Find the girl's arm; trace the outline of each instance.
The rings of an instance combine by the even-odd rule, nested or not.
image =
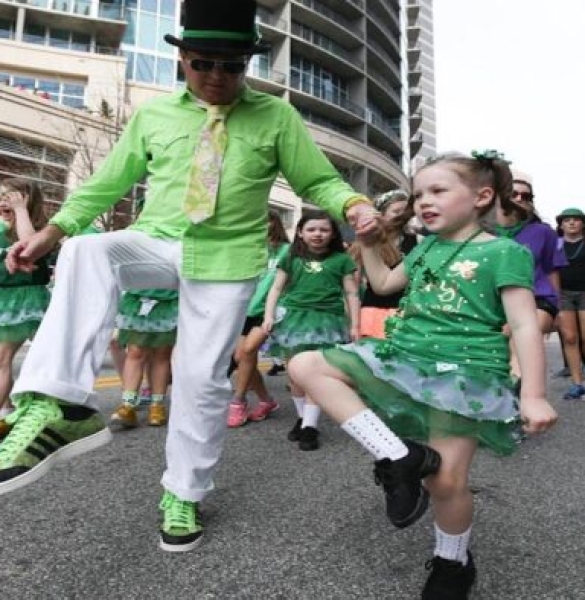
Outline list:
[[[15,229],[19,241],[31,237],[35,232],[34,228],[31,222],[27,207],[28,196],[25,195],[15,190],[8,193],[8,201],[14,212],[15,218]]]
[[[347,307],[350,319],[351,327],[351,338],[353,342],[359,340],[360,310],[359,287],[356,282],[354,273],[347,275],[343,278],[343,285],[346,298]]]
[[[266,299],[263,325],[262,326],[266,333],[270,333],[274,325],[276,306],[288,279],[288,274],[282,269],[278,268],[276,272],[275,278]]]
[[[546,401],[545,360],[545,354],[543,337],[539,327],[533,292],[527,288],[513,287],[504,287],[502,291],[502,300],[508,323],[516,349],[522,376],[520,411],[525,431],[529,433],[543,432],[557,421],[557,414],[550,404]]]
[[[386,295],[399,291],[405,288],[408,282],[403,262],[391,269],[385,264],[374,247],[364,245],[362,252],[362,258],[367,278],[372,288],[377,294]]]

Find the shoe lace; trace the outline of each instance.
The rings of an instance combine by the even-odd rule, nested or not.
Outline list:
[[[179,500],[172,492],[165,491],[159,507],[164,511],[164,525],[165,529],[181,529],[192,530],[200,525],[198,509],[198,505],[196,502]]]
[[[48,419],[55,417],[56,413],[59,409],[55,401],[47,399],[39,400],[32,395],[28,395],[18,399],[15,403],[15,410],[4,419],[8,425],[13,426],[10,432],[0,445],[0,456],[5,455],[9,455],[19,451],[30,443],[46,425]]]

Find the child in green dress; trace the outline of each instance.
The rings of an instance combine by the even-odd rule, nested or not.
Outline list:
[[[43,317],[49,302],[49,293],[47,288],[50,278],[48,257],[38,261],[35,270],[31,273],[9,274],[4,263],[5,255],[10,246],[18,240],[27,238],[43,227],[46,223],[41,190],[36,183],[16,178],[5,178],[0,184],[0,420],[12,410],[8,397],[13,385],[13,361],[17,352],[27,339],[32,339]],[[0,423],[0,436],[6,433],[8,429],[3,419]]]
[[[126,357],[124,363],[122,380],[123,388],[122,403],[111,416],[111,422],[127,428],[138,426],[137,408],[141,401],[139,390],[146,369],[150,386],[152,399],[148,407],[147,423],[151,426],[161,426],[166,424],[168,418],[165,403],[165,398],[170,379],[171,369],[170,359],[175,344],[178,313],[178,292],[174,290],[156,289],[125,292],[121,299],[116,322],[119,329],[118,342],[122,347],[126,347]]]
[[[504,204],[511,201],[512,177],[508,165],[497,153],[490,151],[472,156],[446,154],[430,161],[415,174],[413,185],[414,212],[431,234],[394,269],[389,269],[372,249],[373,239],[364,238],[363,261],[370,282],[377,293],[390,293],[406,288],[399,315],[387,328],[386,340],[365,339],[360,343],[298,355],[289,365],[291,376],[343,429],[375,457],[375,479],[385,489],[388,518],[398,527],[407,527],[425,513],[430,494],[434,508],[436,547],[422,596],[423,600],[466,600],[477,574],[469,548],[474,500],[468,487],[468,474],[478,445],[485,445],[500,454],[510,454],[516,447],[515,427],[519,416],[527,433],[543,432],[556,421],[556,413],[546,400],[544,345],[537,319],[532,287],[533,265],[528,251],[510,240],[494,237],[481,229],[480,220],[498,198]],[[509,371],[509,348],[501,326],[509,323],[524,377],[519,412]]]
[[[329,347],[336,344],[359,339],[359,302],[357,284],[354,276],[357,266],[345,251],[339,227],[332,218],[322,211],[307,211],[297,224],[295,239],[288,253],[280,260],[274,282],[266,300],[263,328],[271,336],[269,353],[288,360],[298,353],[306,350]],[[298,417],[296,424],[288,435],[288,439],[299,443],[299,448],[305,451],[316,450],[319,446],[317,425],[321,409],[306,397],[302,387],[291,376],[291,390]]]

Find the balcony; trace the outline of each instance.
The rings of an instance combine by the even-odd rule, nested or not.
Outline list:
[[[367,122],[369,126],[368,135],[368,139],[379,146],[388,146],[389,143],[392,147],[392,151],[391,154],[400,153],[402,152],[402,144],[400,136],[396,129],[390,125],[387,121],[381,118],[377,115],[368,111],[367,118]]]
[[[407,28],[407,36],[408,44],[413,46],[418,44],[421,32],[421,27],[418,25],[409,25]]]
[[[95,39],[97,44],[101,47],[115,49],[119,47],[127,24],[122,20],[112,19],[96,14],[91,14],[91,0],[76,1],[68,0],[26,0],[19,2],[2,0],[0,4],[0,16],[11,21],[16,21],[17,10],[21,7],[25,8],[24,21],[25,30],[29,26],[41,29],[65,30],[90,36]],[[110,15],[120,16],[118,12],[110,11],[108,6],[104,5]]]
[[[391,74],[394,83],[399,86],[401,82],[401,78],[400,69],[396,62],[384,48],[373,40],[371,38],[368,42],[368,48],[373,51],[373,54],[378,56],[379,60],[378,63],[378,67],[388,70]]]
[[[401,101],[399,92],[388,85],[386,77],[373,69],[369,69],[368,76],[376,85],[386,98],[390,98],[394,105],[394,112],[401,110]]]
[[[421,87],[415,87],[408,90],[409,109],[409,113],[413,114],[421,103],[423,93]]]
[[[409,87],[415,87],[419,85],[422,77],[422,69],[418,65],[408,71],[408,83]]]
[[[420,5],[416,2],[409,0],[407,7],[407,12],[408,22],[410,23],[418,20],[420,12]]]
[[[356,57],[356,53],[350,52],[331,39],[308,27],[293,22],[291,25],[291,34],[297,38],[298,42],[304,44],[303,54],[309,58],[315,58],[321,64],[343,74],[355,75],[357,70],[363,73],[364,63],[360,58]],[[320,56],[314,56],[317,49],[321,51]],[[340,61],[345,64],[340,65]]]
[[[308,25],[313,27],[319,31],[337,41],[358,47],[357,41],[361,42],[363,38],[363,31],[360,20],[352,20],[341,14],[318,0],[294,0],[291,5],[293,19],[296,15],[302,16],[301,20]]]
[[[409,122],[410,132],[412,136],[420,127],[422,123],[423,117],[422,111],[423,110],[419,109],[409,115]]]
[[[423,136],[420,132],[411,137],[410,142],[410,154],[412,159],[419,152],[423,144]]]
[[[315,83],[312,77],[303,77],[297,72],[291,72],[290,77],[290,89],[298,91],[302,93],[297,99],[299,104],[310,110],[323,111],[323,105],[326,104],[330,109],[336,109],[340,122],[349,125],[354,125],[365,119],[365,111],[363,107],[353,102],[346,98],[341,97],[325,89],[325,82],[315,88]]]
[[[394,54],[394,61],[400,61],[401,56],[399,44],[399,37],[384,25],[382,19],[374,13],[368,11],[368,21],[367,25],[368,43],[370,43],[376,38],[381,40],[390,46]]]
[[[251,83],[255,89],[268,93],[275,94],[283,92],[286,85],[286,75],[264,64],[252,63],[248,69],[247,76],[253,80]]]

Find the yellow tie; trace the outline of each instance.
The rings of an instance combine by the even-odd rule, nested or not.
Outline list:
[[[224,155],[227,145],[227,129],[224,122],[235,103],[228,105],[205,105],[207,112],[207,120],[201,132],[200,140],[193,157],[184,204],[184,209],[190,220],[196,224],[214,215]]]

